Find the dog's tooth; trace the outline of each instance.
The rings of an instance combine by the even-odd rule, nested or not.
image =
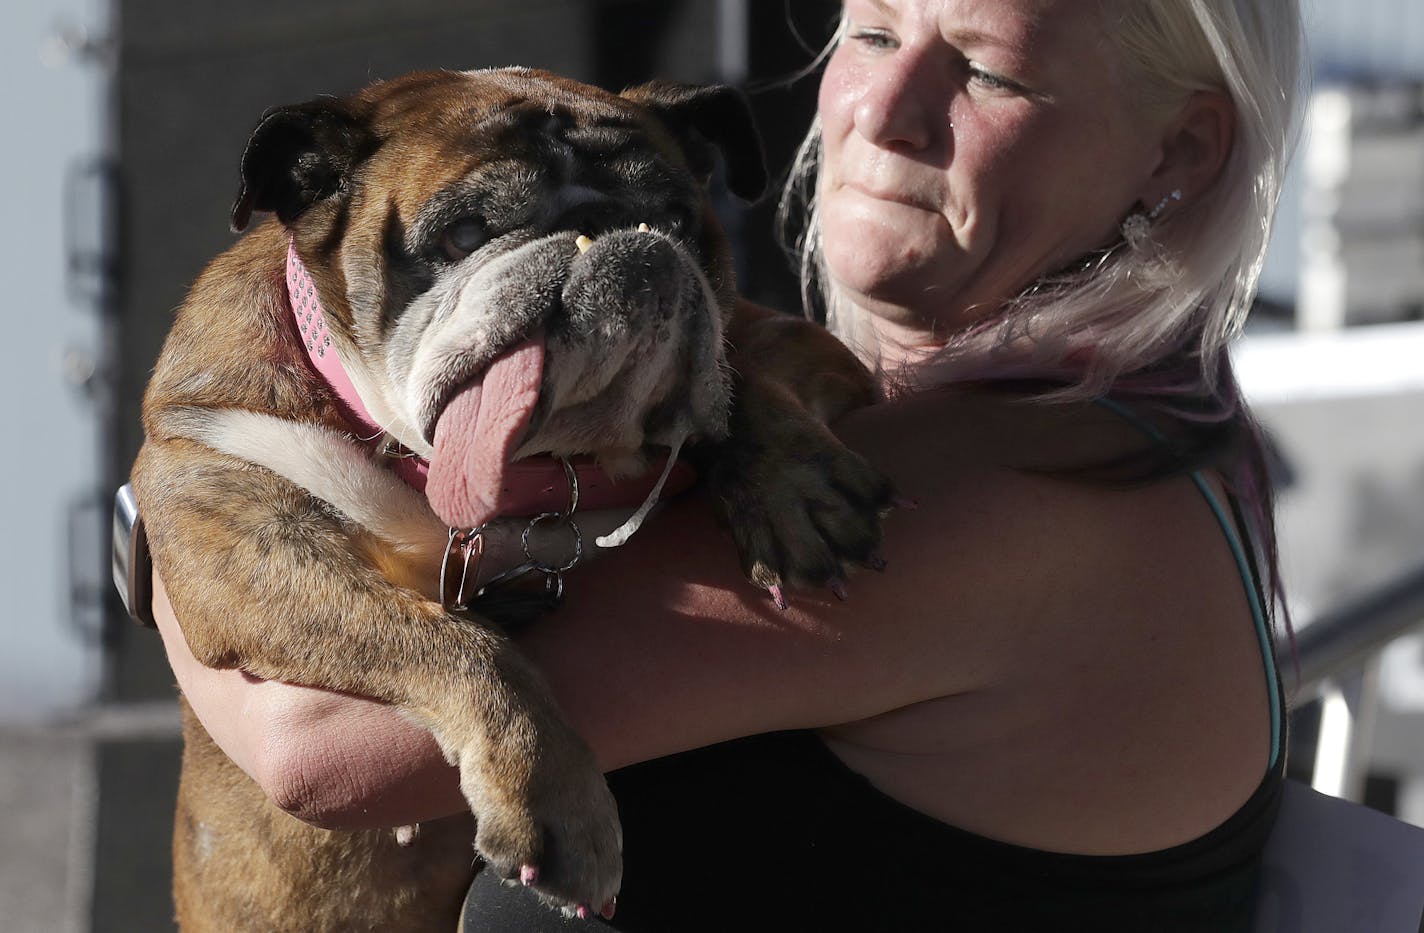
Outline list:
[[[645,222],[638,225],[637,231],[643,233],[647,233],[651,232],[650,226]]]
[[[580,253],[586,253],[593,243],[592,239],[585,235],[579,235],[576,241],[576,245],[578,248]]]

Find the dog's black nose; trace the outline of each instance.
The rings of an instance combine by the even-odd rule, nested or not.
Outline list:
[[[640,218],[634,218],[628,205],[599,191],[579,185],[568,185],[556,195],[554,216],[551,226],[551,230],[567,230],[594,236],[615,229],[635,226]]]

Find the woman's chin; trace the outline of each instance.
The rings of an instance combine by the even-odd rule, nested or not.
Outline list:
[[[889,224],[879,215],[866,216],[858,211],[823,219],[824,259],[832,279],[851,292],[881,301],[913,303],[924,298],[926,291],[943,282],[963,257],[931,222]]]
[[[943,297],[945,290],[941,281],[943,270],[934,263],[916,262],[915,256],[883,249],[882,245],[872,240],[862,240],[863,247],[843,256],[836,256],[833,251],[827,249],[826,264],[830,279],[838,291],[853,302],[886,317],[897,317],[893,309],[900,308],[907,321],[919,315],[926,305]]]

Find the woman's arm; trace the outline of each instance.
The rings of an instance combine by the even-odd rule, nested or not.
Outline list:
[[[965,442],[978,428],[956,424],[958,408],[928,400],[877,407],[848,419],[842,434],[920,507],[896,512],[888,521],[884,549],[887,571],[853,575],[845,603],[824,591],[795,591],[785,612],[743,578],[729,533],[717,526],[707,503],[691,495],[669,505],[625,546],[568,575],[565,603],[522,635],[521,645],[541,667],[567,717],[606,770],[739,736],[785,728],[812,728],[857,721],[928,699],[971,691],[986,683],[1024,634],[1024,622],[1042,617],[1041,594],[1050,586],[1060,604],[1073,598],[1072,574],[1054,569],[1065,553],[1084,556],[1089,537],[1076,528],[1078,549],[1064,552],[1058,517],[1043,509],[1014,508],[1024,499],[1017,474],[998,468],[991,444]],[[454,778],[428,734],[388,707],[350,696],[244,678],[242,674],[204,669],[186,651],[160,586],[156,586],[156,611],[180,684],[214,739],[284,810],[326,826],[398,825],[462,809]]]
[[[783,613],[741,574],[730,535],[717,525],[706,502],[695,500],[673,504],[649,522],[628,545],[569,575],[564,605],[529,628],[520,643],[544,671],[566,716],[590,744],[604,770],[745,734],[786,727],[822,725],[877,713],[882,691],[870,690],[864,665],[890,663],[900,671],[894,681],[908,687],[914,678],[903,664],[846,636],[857,629],[886,631],[874,618],[897,609],[877,608],[872,574],[852,578],[850,600],[843,605],[825,592],[791,592],[791,607]],[[154,612],[179,686],[214,741],[287,813],[325,828],[354,829],[416,822],[465,810],[456,771],[447,764],[430,734],[389,705],[357,696],[255,678],[240,671],[207,669],[188,649],[160,579],[154,578]]]

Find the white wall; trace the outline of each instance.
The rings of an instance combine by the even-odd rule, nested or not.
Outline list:
[[[62,229],[64,179],[72,161],[98,154],[101,141],[101,74],[92,66],[65,59],[48,40],[63,23],[97,27],[102,0],[27,0],[6,4],[0,18],[0,104],[6,127],[0,159],[4,209],[0,230],[0,277],[6,294],[1,341],[0,390],[7,413],[0,503],[4,508],[0,550],[0,721],[35,720],[74,708],[92,696],[100,673],[97,646],[77,630],[70,612],[68,563],[69,509],[83,497],[97,495],[99,457],[97,412],[69,375],[97,350],[98,324],[94,310],[66,297]]]

